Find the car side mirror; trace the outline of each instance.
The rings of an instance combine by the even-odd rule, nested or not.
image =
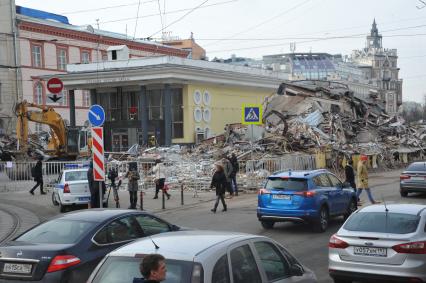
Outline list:
[[[303,276],[304,272],[303,268],[299,264],[295,264],[290,267],[291,274],[294,276]]]
[[[180,229],[180,227],[176,225],[172,224],[171,227],[171,231],[179,231]]]
[[[351,188],[351,184],[348,182],[344,182],[342,186],[342,188]]]

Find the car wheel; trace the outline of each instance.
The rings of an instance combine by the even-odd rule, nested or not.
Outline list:
[[[68,211],[68,207],[65,205],[59,204],[61,214],[62,213],[63,213]]]
[[[342,279],[337,278],[333,278],[334,283],[352,283],[352,280]]]
[[[329,219],[329,215],[327,207],[323,206],[322,206],[320,211],[319,216],[315,221],[313,227],[315,232],[323,232],[327,230]]]
[[[57,200],[56,201],[56,196],[55,192],[52,192],[52,202],[54,206],[58,206],[59,204]]]
[[[407,197],[408,196],[408,192],[404,190],[401,189],[400,192],[401,197]]]
[[[272,221],[261,221],[261,224],[264,229],[272,229],[274,225],[274,222]]]
[[[352,199],[348,206],[347,211],[344,215],[344,218],[345,220],[348,219],[351,214],[357,210],[357,203],[356,201]]]

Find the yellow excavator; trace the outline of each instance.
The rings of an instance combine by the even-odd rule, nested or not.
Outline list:
[[[66,126],[62,117],[55,111],[53,107],[30,103],[24,100],[16,105],[15,109],[15,113],[17,117],[17,125],[16,130],[19,147],[19,151],[22,153],[27,153],[29,145],[28,140],[29,131],[28,126],[29,121],[44,124],[50,126],[50,137],[47,150],[44,152],[53,159],[60,160],[74,160],[80,157],[88,157],[91,153],[91,143],[90,130],[79,127],[72,128]],[[40,109],[38,110],[29,110],[30,107]]]

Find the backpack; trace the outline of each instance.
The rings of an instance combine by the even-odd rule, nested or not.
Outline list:
[[[36,173],[35,170],[36,172],[35,167],[34,165],[31,169],[31,175],[33,178],[36,177]]]

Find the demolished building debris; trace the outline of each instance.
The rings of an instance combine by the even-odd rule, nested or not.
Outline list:
[[[165,161],[168,172],[168,184],[173,187],[184,185],[191,188],[208,187],[212,171],[212,165],[225,154],[235,153],[241,165],[240,179],[245,187],[257,187],[264,177],[277,170],[327,168],[337,171],[342,168],[347,158],[356,158],[360,153],[370,156],[369,163],[372,168],[391,168],[415,159],[423,159],[426,142],[426,126],[408,126],[401,117],[388,115],[379,96],[373,95],[367,99],[359,98],[343,84],[326,81],[295,81],[282,83],[276,93],[265,99],[263,107],[263,125],[250,127],[238,123],[227,125],[222,134],[206,139],[195,145],[175,145],[167,148],[155,147],[148,148],[137,145],[132,146],[127,152],[118,152],[108,153],[108,166],[119,166],[124,173],[129,161],[138,161],[144,177],[140,182],[152,182],[149,171],[156,159],[161,158]],[[4,161],[12,159],[9,153],[16,147],[16,139],[4,136],[0,141],[0,152]],[[32,149],[40,151],[42,140],[33,137]]]

